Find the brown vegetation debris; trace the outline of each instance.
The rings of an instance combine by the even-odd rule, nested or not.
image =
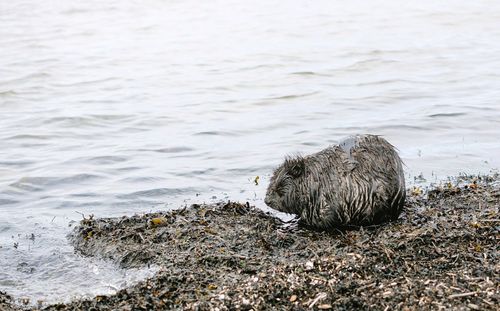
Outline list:
[[[409,196],[403,213],[398,221],[375,228],[333,232],[313,232],[288,224],[247,204],[229,203],[195,205],[181,210],[118,218],[86,219],[75,229],[71,240],[77,251],[86,256],[96,256],[112,260],[124,268],[158,265],[162,268],[154,277],[111,295],[47,306],[43,310],[153,310],[158,309],[211,310],[306,310],[419,310],[424,309],[495,310],[500,302],[499,250],[500,230],[500,200],[497,177],[470,179],[466,186],[449,186],[436,188],[423,194]],[[0,292],[0,306],[8,300]]]

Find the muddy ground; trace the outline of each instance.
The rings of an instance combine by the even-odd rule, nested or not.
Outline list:
[[[124,268],[145,266],[155,264],[162,268],[156,276],[111,295],[63,304],[44,306],[42,310],[161,310],[165,309],[210,310],[254,309],[259,310],[329,310],[498,310],[500,303],[500,177],[460,178],[455,185],[448,184],[426,191],[410,188],[404,212],[398,221],[378,227],[336,232],[315,232],[297,227],[295,223],[286,223],[249,205],[230,202],[210,205],[196,205],[173,211],[110,219],[83,219],[70,239],[77,251],[86,256],[95,256],[112,260]],[[0,293],[0,310],[20,310],[5,293]]]

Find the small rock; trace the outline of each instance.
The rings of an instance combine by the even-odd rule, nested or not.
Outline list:
[[[305,271],[310,271],[314,269],[314,262],[312,261],[307,261],[305,264]]]

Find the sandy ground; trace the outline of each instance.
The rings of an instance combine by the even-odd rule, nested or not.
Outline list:
[[[70,303],[45,306],[41,310],[154,310],[173,309],[196,310],[230,310],[234,309],[257,310],[426,310],[497,310],[500,303],[500,176],[483,177],[462,177],[451,183],[425,191],[409,188],[405,211],[398,221],[378,227],[346,231],[315,232],[298,227],[295,223],[286,223],[249,205],[230,202],[210,205],[194,205],[179,210],[119,218],[82,220],[70,239],[76,250],[84,255],[110,259],[125,268],[155,264],[161,267],[160,271],[152,278],[108,296],[98,296],[92,299],[74,301]],[[0,310],[38,310],[19,306],[5,293],[0,293]]]

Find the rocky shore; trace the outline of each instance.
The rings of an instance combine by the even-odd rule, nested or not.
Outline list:
[[[398,221],[386,225],[349,231],[315,232],[300,228],[294,223],[286,223],[247,204],[229,202],[209,205],[195,205],[173,211],[118,218],[82,220],[70,239],[76,250],[86,256],[95,256],[113,261],[124,268],[158,265],[161,270],[153,277],[112,295],[35,308],[22,308],[5,293],[0,293],[0,310],[163,310],[167,309],[198,310],[330,310],[496,310],[500,304],[500,176],[459,178],[454,184],[449,183],[426,191],[417,188],[409,189],[404,212]]]

